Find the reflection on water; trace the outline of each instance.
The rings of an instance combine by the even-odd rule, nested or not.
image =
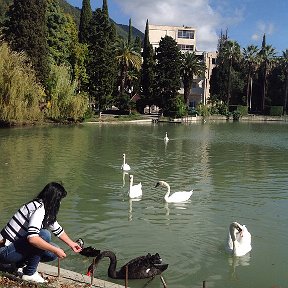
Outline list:
[[[69,195],[62,201],[58,219],[70,235],[83,238],[86,244],[102,250],[111,250],[116,253],[119,262],[124,263],[138,255],[158,252],[169,266],[163,275],[168,287],[200,287],[205,279],[207,287],[230,287],[235,288],[252,287],[285,287],[288,280],[286,274],[288,254],[287,247],[288,163],[288,125],[277,123],[212,123],[185,125],[132,125],[87,125],[72,127],[53,127],[21,129],[0,129],[0,192],[1,226],[5,224],[11,215],[19,206],[34,197],[48,181],[63,181]],[[228,225],[233,221],[247,224],[252,235],[252,249],[248,260],[232,257],[224,251]],[[165,191],[153,188],[160,178],[173,184],[173,190],[194,190],[191,201],[179,205],[164,203]],[[123,152],[128,156],[131,172],[142,185],[143,195],[141,201],[128,201],[128,174],[123,174],[121,170]],[[60,263],[65,268],[84,273],[89,265],[88,260],[67,251],[68,257]],[[96,276],[107,280],[107,266],[101,264]],[[154,279],[147,287],[162,287],[160,279]],[[137,280],[129,283],[131,287],[143,287],[144,281]],[[162,139],[167,130],[170,139],[166,146]]]
[[[231,279],[235,280],[239,278],[237,274],[237,267],[240,266],[249,266],[250,264],[251,257],[250,253],[252,252],[250,252],[245,255],[240,257],[232,256],[228,258],[228,263],[231,267],[230,273],[231,275]]]

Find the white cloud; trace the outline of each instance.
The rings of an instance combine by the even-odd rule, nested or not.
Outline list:
[[[207,0],[195,0],[191,1],[185,0],[134,0],[113,0],[120,6],[124,13],[131,16],[133,25],[139,30],[144,31],[147,18],[150,24],[161,25],[190,26],[196,28],[197,42],[197,50],[213,51],[216,50],[217,46],[219,26],[220,26],[222,21],[219,13],[212,9]]]

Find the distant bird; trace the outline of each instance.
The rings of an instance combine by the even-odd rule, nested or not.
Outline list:
[[[167,143],[169,140],[167,133],[167,131],[164,138],[164,142]]]
[[[126,156],[123,152],[123,163],[121,167],[122,170],[125,171],[130,171],[131,168],[130,167],[126,162]]]
[[[165,201],[168,203],[178,203],[188,201],[192,194],[193,194],[193,190],[189,191],[184,191],[174,192],[171,196],[170,193],[170,186],[167,182],[163,181],[158,181],[155,186],[155,188],[160,186],[165,187],[167,188],[167,192],[164,197]]]
[[[135,185],[133,185],[133,175],[130,174],[129,177],[130,186],[129,187],[129,194],[128,192],[129,198],[140,198],[142,195],[142,186],[141,182]]]
[[[116,271],[117,262],[116,255],[111,251],[103,251],[95,258],[93,262],[88,268],[87,275],[90,276],[94,274],[94,269],[98,264],[104,257],[108,257],[110,260],[108,271],[108,277],[115,279],[126,279],[126,268],[127,266],[128,279],[139,279],[150,278],[160,274],[168,268],[168,264],[164,264],[159,254],[152,255],[149,253],[145,256],[140,256],[131,260],[120,268],[120,270]]]
[[[229,227],[228,238],[226,249],[227,252],[235,256],[243,256],[249,252],[250,252],[252,248],[251,243],[251,235],[247,229],[245,225],[242,225],[237,222],[232,222]]]
[[[91,257],[95,257],[100,254],[101,251],[94,248],[90,246],[84,248],[84,241],[81,237],[74,242],[78,243],[78,245],[83,249],[78,253],[81,254],[82,256]]]

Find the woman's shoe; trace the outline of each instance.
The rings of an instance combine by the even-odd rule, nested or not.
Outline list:
[[[46,283],[49,281],[45,280],[37,271],[32,275],[27,275],[23,274],[22,276],[22,280],[35,282],[38,283]]]

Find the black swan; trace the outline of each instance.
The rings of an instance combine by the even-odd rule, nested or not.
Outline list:
[[[83,256],[90,257],[95,257],[99,255],[101,251],[94,248],[90,246],[86,247],[84,247],[84,240],[81,238],[80,238],[75,241],[82,249],[79,253],[80,254]]]
[[[120,268],[120,270],[116,271],[116,267],[117,263],[116,255],[111,251],[103,251],[98,255],[88,269],[87,274],[89,276],[93,275],[93,268],[97,266],[97,265],[104,257],[108,257],[110,260],[110,264],[108,270],[108,277],[115,279],[126,279],[126,266],[128,270],[127,273],[127,279],[139,279],[150,278],[160,274],[168,268],[168,264],[164,264],[159,254],[152,255],[149,253],[145,256],[140,256],[131,260]]]

